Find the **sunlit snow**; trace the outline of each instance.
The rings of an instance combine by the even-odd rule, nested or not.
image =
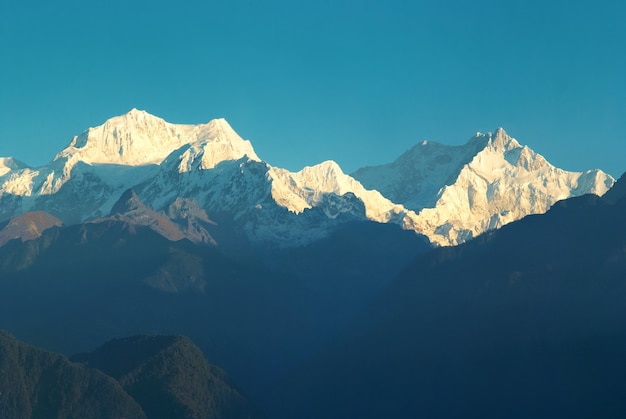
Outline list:
[[[392,222],[425,235],[436,245],[454,245],[529,214],[545,212],[556,200],[586,193],[604,194],[615,181],[599,169],[582,173],[567,172],[550,165],[542,156],[522,145],[499,128],[494,134],[478,134],[462,146],[447,146],[430,141],[422,141],[390,164],[360,169],[351,176],[344,173],[336,162],[331,160],[294,172],[271,166],[257,156],[250,142],[241,138],[223,118],[198,125],[171,124],[146,112],[133,109],[79,135],[47,165],[35,169],[9,158],[0,159],[0,221],[29,210],[47,211],[69,224],[108,214],[123,192],[132,187],[143,202],[157,211],[164,211],[179,198],[192,199],[208,214],[227,214],[251,239],[300,244],[325,234],[339,221],[367,219],[383,223]]]

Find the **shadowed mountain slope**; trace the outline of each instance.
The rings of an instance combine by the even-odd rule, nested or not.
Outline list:
[[[100,370],[117,379],[126,391],[141,405],[149,419],[166,419],[170,418],[191,419],[246,419],[261,418],[260,414],[230,381],[222,370],[208,363],[200,350],[190,339],[180,336],[148,336],[144,335],[110,341],[92,352],[75,355],[72,360]]]
[[[394,281],[349,329],[327,350],[315,357],[267,398],[269,405],[283,407],[275,409],[275,417],[324,418],[406,418],[423,417],[436,418],[619,417],[626,407],[626,391],[622,383],[626,368],[623,355],[626,351],[626,307],[623,303],[626,286],[626,200],[615,195],[609,202],[592,194],[559,202],[545,215],[529,217],[456,247],[438,249],[420,258]]]
[[[348,224],[320,242],[298,249],[266,250],[255,255],[247,253],[237,259],[223,254],[220,247],[195,245],[187,240],[170,241],[148,227],[114,219],[46,231],[41,238],[24,243],[13,241],[0,248],[0,326],[37,345],[67,354],[87,351],[103,341],[136,334],[182,334],[190,337],[203,349],[211,361],[223,367],[250,395],[254,396],[323,344],[362,307],[363,303],[387,284],[392,277],[413,260],[418,251],[430,250],[430,246],[422,237],[393,225],[367,222]]]
[[[21,342],[6,332],[0,330],[0,417],[10,419],[51,419],[55,418],[72,419],[109,419],[113,418],[142,419],[146,418],[140,406],[125,392],[117,381],[101,372],[72,362],[63,356]]]

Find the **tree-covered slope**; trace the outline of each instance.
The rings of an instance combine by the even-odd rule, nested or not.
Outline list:
[[[208,363],[200,349],[188,338],[181,336],[148,336],[144,335],[110,341],[92,352],[76,355],[73,360],[102,371],[117,379],[123,387],[143,408],[149,419],[165,419],[169,418],[192,419],[244,419],[261,418],[260,414],[240,391],[233,384],[222,370]]]
[[[0,330],[0,417],[8,419],[145,419],[146,417],[140,406],[123,389],[117,381],[101,372],[69,361],[66,357],[25,344],[6,332]]]

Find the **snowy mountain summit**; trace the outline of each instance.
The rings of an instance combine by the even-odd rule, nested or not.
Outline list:
[[[185,149],[187,154],[203,150],[203,159],[197,163],[205,170],[222,161],[245,157],[259,160],[250,143],[238,136],[224,119],[213,120],[206,124],[194,125],[171,124],[144,111],[133,109],[126,114],[112,118],[100,126],[89,129],[77,136],[47,165],[33,169],[6,159],[5,169],[0,169],[0,202],[5,203],[0,210],[0,219],[9,218],[15,214],[38,209],[51,212],[65,223],[70,224],[105,215],[125,190],[158,174],[160,165],[166,158],[179,150]]]
[[[300,244],[325,235],[341,222],[370,218],[384,223],[404,212],[404,208],[389,201],[375,191],[367,191],[356,181],[342,172],[336,162],[328,161],[295,173],[271,166],[258,157],[249,141],[242,139],[224,119],[215,119],[206,124],[194,125],[172,124],[145,112],[133,109],[77,136],[47,165],[37,168],[29,168],[10,159],[4,159],[0,179],[0,221],[25,212],[39,210],[49,212],[67,225],[110,216],[119,200],[130,188],[146,209],[139,213],[134,209],[123,219],[147,224],[162,232],[167,222],[161,215],[193,224],[206,224],[208,220],[217,225],[228,225],[238,234],[254,241],[268,241],[287,245]]]
[[[172,124],[145,112],[133,109],[77,136],[46,166],[33,168],[10,158],[0,159],[0,222],[29,211],[46,211],[67,225],[111,216],[152,226],[158,232],[168,231],[169,236],[207,243],[215,243],[212,237],[221,228],[247,240],[284,246],[300,245],[324,236],[344,222],[368,220],[385,223],[390,222],[425,235],[436,245],[449,245],[459,243],[529,214],[544,212],[557,200],[586,193],[604,194],[615,180],[598,170],[581,173],[566,172],[550,165],[542,156],[523,146],[500,129],[493,134],[478,134],[464,145],[451,147],[424,140],[388,165],[364,168],[349,176],[332,160],[294,172],[271,166],[257,156],[250,142],[241,138],[224,119],[215,119],[206,124],[192,125]],[[133,208],[128,208],[117,201],[132,196]]]
[[[246,156],[259,161],[249,141],[242,140],[224,119],[215,119],[206,124],[194,125],[171,124],[144,111],[133,109],[126,114],[109,119],[103,125],[89,129],[79,136],[73,138],[69,146],[56,156],[55,160],[68,157],[90,164],[116,164],[132,166],[159,164],[174,151],[185,145],[192,145],[198,147],[210,147],[211,154],[216,162]],[[211,167],[216,163],[207,163]]]
[[[378,190],[392,201],[418,213],[417,230],[428,236],[432,242],[441,245],[454,245],[470,239],[488,230],[497,228],[530,214],[544,213],[557,201],[570,197],[590,193],[602,195],[616,182],[611,176],[597,169],[584,172],[569,172],[552,166],[545,158],[508,135],[504,129],[500,128],[493,133],[478,133],[463,146],[449,146],[425,141],[415,146],[390,164],[359,169],[352,175],[366,187]]]

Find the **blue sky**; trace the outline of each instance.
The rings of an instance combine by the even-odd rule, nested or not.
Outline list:
[[[174,123],[200,123],[224,116],[239,134],[252,141],[259,156],[272,164],[294,170],[329,159],[336,160],[348,173],[362,166],[389,162],[423,139],[461,145],[477,131],[492,131],[499,126],[558,166],[570,170],[601,168],[618,177],[626,168],[626,1],[445,1],[216,1],[54,1],[3,0],[0,4],[0,156],[13,156],[35,166],[46,163],[76,135],[136,106]]]

